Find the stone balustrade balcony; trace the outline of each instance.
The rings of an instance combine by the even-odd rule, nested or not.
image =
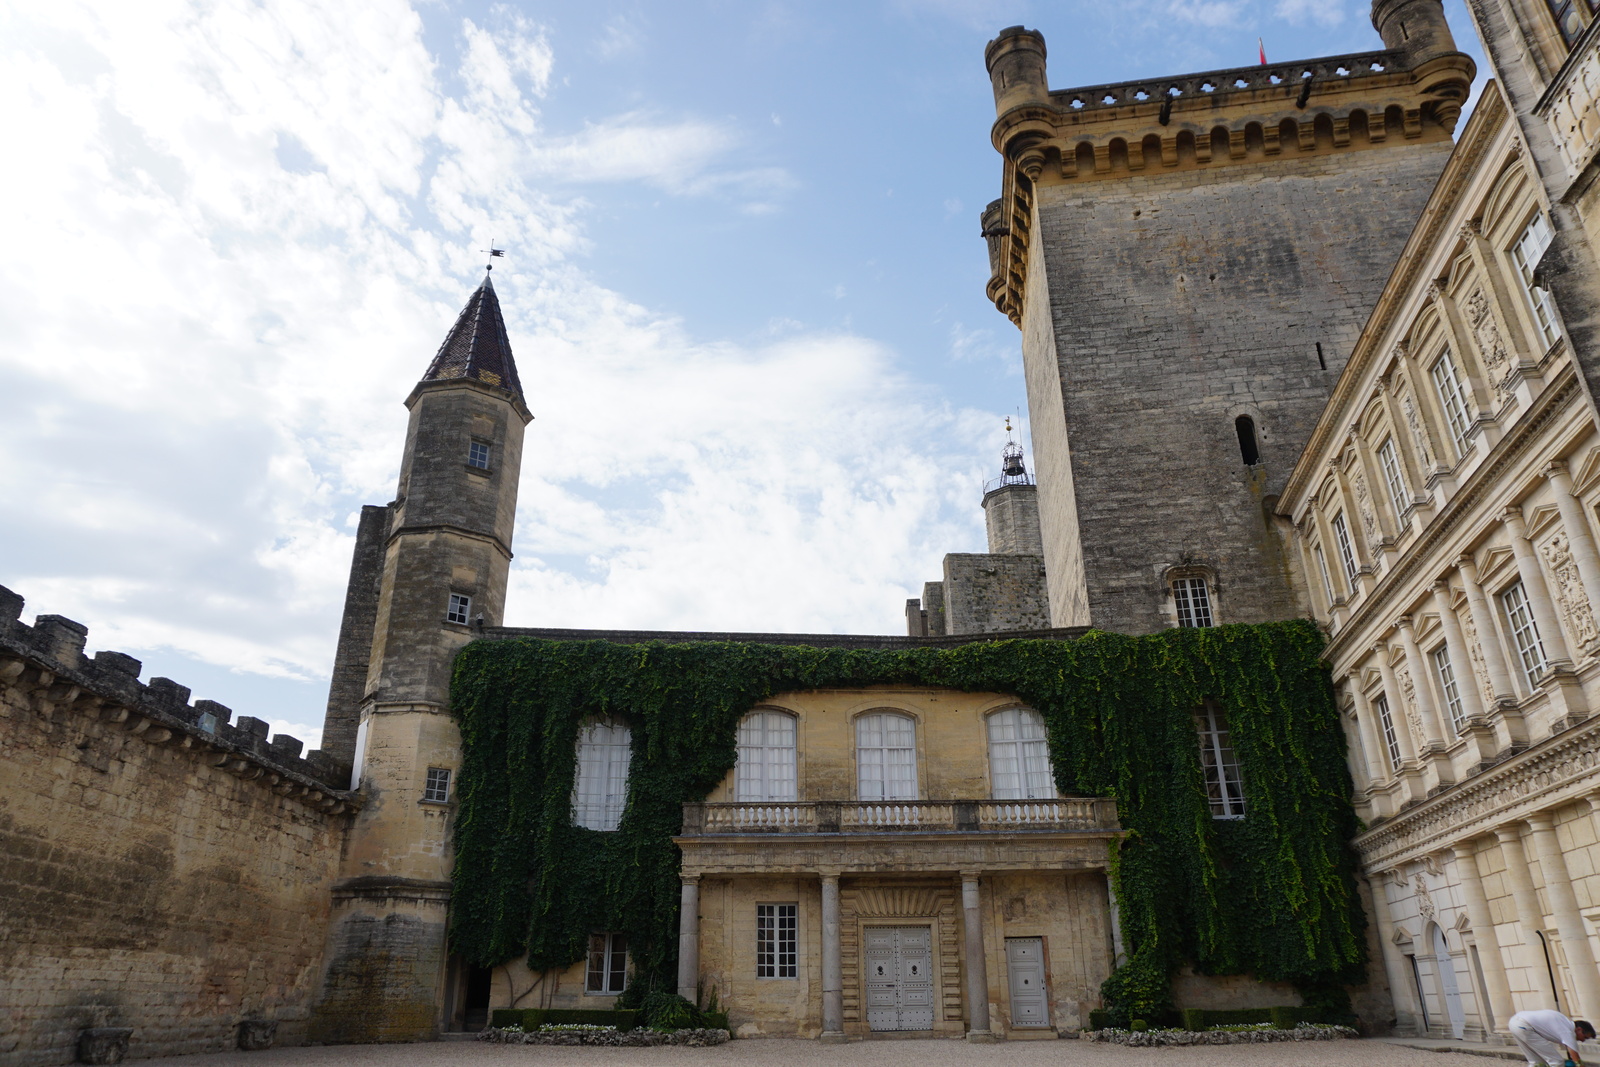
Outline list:
[[[758,833],[763,834],[811,834],[1111,831],[1119,830],[1115,800],[1105,798],[1064,798],[1047,800],[853,801],[692,803],[684,805],[684,836]]]

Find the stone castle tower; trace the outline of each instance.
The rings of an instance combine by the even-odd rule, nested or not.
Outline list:
[[[524,427],[530,421],[495,290],[486,274],[406,403],[410,416],[396,499],[386,507],[363,508],[330,692],[324,747],[352,764],[352,788],[360,788],[366,801],[351,830],[340,881],[336,884],[323,991],[312,1036],[323,1041],[413,1040],[436,1033],[447,986],[458,978],[447,959],[446,926],[452,860],[447,808],[459,762],[459,733],[447,710],[451,665],[456,652],[484,627],[501,625],[507,585]]]
[[[997,109],[992,141],[1004,159],[1003,194],[983,215],[993,275],[987,293],[1022,332],[1051,626],[1145,632],[1175,624],[1174,581],[1204,579],[1216,622],[1252,622],[1300,615],[1271,510],[1452,149],[1451,137],[1475,70],[1456,49],[1439,0],[1377,0],[1372,17],[1386,48],[1356,55],[1064,90],[1048,88],[1044,38],[1019,26],[1003,31],[985,50]]]

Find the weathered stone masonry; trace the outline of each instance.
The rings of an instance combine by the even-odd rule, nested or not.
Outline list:
[[[80,1030],[91,1027],[131,1027],[129,1056],[138,1058],[236,1048],[242,1021],[276,1022],[278,1043],[300,1043],[320,977],[330,893],[355,797],[342,790],[338,763],[319,751],[302,758],[300,741],[280,734],[269,744],[267,723],[245,717],[230,726],[231,711],[211,701],[188,702],[189,690],[163,678],[140,685],[138,660],[112,651],[85,656],[86,627],[59,616],[40,616],[32,628],[19,621],[24,599],[0,587],[0,893],[0,1065],[24,1067],[73,1061]]]

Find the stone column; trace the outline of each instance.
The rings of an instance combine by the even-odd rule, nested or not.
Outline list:
[[[1457,561],[1458,570],[1461,575],[1493,694],[1496,703],[1514,703],[1515,696],[1499,634],[1498,620],[1477,580],[1475,560],[1470,554],[1463,554]]]
[[[1549,593],[1547,584],[1530,540],[1520,508],[1512,507],[1502,512],[1501,519],[1511,536],[1516,565],[1546,654],[1547,667],[1564,666],[1570,668],[1572,659]]]
[[[1556,501],[1568,538],[1571,552],[1593,611],[1600,609],[1600,554],[1597,550],[1591,526],[1586,517],[1586,510],[1572,492],[1572,481],[1565,462],[1557,461],[1547,466],[1543,473],[1554,489]]]
[[[1498,938],[1481,880],[1476,860],[1476,850],[1471,840],[1453,845],[1452,852],[1466,910],[1477,946],[1489,1011],[1485,1015],[1486,1028],[1491,1031],[1504,1033],[1514,1010]]]
[[[1585,1017],[1600,1010],[1600,975],[1555,830],[1553,812],[1545,811],[1530,816],[1526,819],[1541,866],[1546,895],[1574,985],[1577,1004],[1567,1006],[1567,1015],[1574,1017]]]
[[[1517,914],[1523,945],[1537,984],[1545,1000],[1545,1006],[1557,1008],[1556,991],[1551,987],[1542,944],[1538,935],[1544,928],[1544,916],[1530,877],[1521,835],[1515,824],[1509,824],[1495,829],[1494,833],[1499,842],[1506,872],[1506,880],[1511,890]]]
[[[822,918],[822,975],[823,1017],[821,1042],[841,1043],[847,1040],[842,1028],[843,1018],[840,907],[840,875],[836,872],[823,872],[821,876]]]
[[[1391,990],[1391,995],[1397,1011],[1397,1022],[1404,1022],[1398,1017],[1403,1013],[1411,1015],[1411,1025],[1420,1032],[1422,1015],[1417,1000],[1417,991],[1413,975],[1393,939],[1394,925],[1388,898],[1389,871],[1370,873],[1368,884],[1372,899],[1375,925],[1386,974]]]
[[[691,1002],[698,1003],[699,954],[699,921],[698,910],[700,877],[696,875],[684,875],[681,879],[678,984],[678,994]]]
[[[1403,695],[1395,679],[1395,675],[1389,660],[1389,648],[1385,642],[1380,641],[1373,646],[1376,659],[1403,763],[1414,763],[1417,757],[1414,737],[1411,730]]]
[[[1454,736],[1453,729],[1446,734],[1433,699],[1432,672],[1429,664],[1425,662],[1415,638],[1412,616],[1404,615],[1396,623],[1413,683],[1417,708],[1423,724],[1427,747],[1431,750],[1445,748],[1445,736]]]
[[[974,1042],[987,1042],[996,1040],[990,1028],[987,971],[983,937],[978,875],[977,871],[961,871],[963,919],[965,937],[966,983],[970,1026],[967,1039]]]

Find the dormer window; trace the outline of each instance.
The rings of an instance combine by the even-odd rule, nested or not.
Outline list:
[[[449,599],[446,620],[449,624],[468,625],[470,621],[471,600],[469,596],[451,593]]]
[[[490,466],[490,445],[475,440],[469,443],[469,452],[467,460],[468,466],[483,470],[488,470]]]

